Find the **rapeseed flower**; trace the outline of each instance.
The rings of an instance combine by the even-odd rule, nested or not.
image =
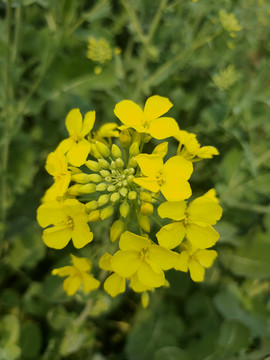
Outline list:
[[[229,33],[231,37],[235,37],[236,36],[235,32],[242,30],[242,28],[240,24],[239,25],[238,20],[235,15],[236,14],[231,13],[227,13],[225,10],[221,9],[219,12],[219,18],[222,25],[225,30]]]
[[[71,296],[75,294],[82,284],[83,286],[83,292],[87,293],[98,288],[100,284],[100,281],[94,278],[90,273],[92,266],[90,259],[78,257],[71,254],[72,266],[66,266],[52,270],[52,274],[62,277],[68,276],[68,278],[64,280],[63,287],[65,291],[66,291],[67,295]]]
[[[189,179],[192,173],[193,169],[192,163],[180,156],[176,156],[172,157],[163,164],[162,157],[157,154],[139,154],[136,159],[144,177],[137,177],[133,179],[134,182],[142,187],[155,193],[161,191],[165,198],[170,201],[177,201],[189,198],[191,195],[191,189],[187,180]]]
[[[116,105],[114,111],[115,114],[125,126],[121,128],[126,128],[130,127],[134,129],[140,133],[146,133],[157,139],[163,139],[175,135],[179,130],[178,124],[173,118],[169,117],[161,117],[174,105],[167,98],[155,95],[147,99],[145,105],[144,110],[137,104],[130,100],[123,100]]]
[[[88,224],[88,217],[84,205],[75,199],[68,199],[62,202],[53,201],[44,203],[38,208],[37,215],[37,219],[41,227],[45,228],[42,235],[44,243],[49,247],[57,249],[61,249],[65,247],[72,237],[73,244],[77,248],[81,248],[93,240],[93,234],[90,230]]]
[[[204,249],[213,246],[219,238],[219,235],[212,226],[221,218],[222,213],[222,209],[218,203],[213,199],[211,193],[210,195],[206,194],[192,201],[191,202],[188,207],[185,201],[166,202],[160,205],[158,209],[158,213],[161,218],[167,217],[175,221],[173,223],[163,226],[160,231],[156,234],[159,244],[169,249],[173,249],[181,243],[185,237],[189,240],[193,247],[197,249]]]

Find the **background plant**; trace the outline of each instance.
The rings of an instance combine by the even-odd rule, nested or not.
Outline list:
[[[69,359],[164,359],[258,359],[266,355],[270,350],[269,327],[269,194],[269,65],[269,3],[263,0],[213,1],[157,1],[154,7],[151,1],[88,1],[9,0],[0,2],[1,121],[0,125],[1,143],[1,295],[0,356],[4,359]],[[213,186],[217,189],[225,213],[217,229],[222,235],[217,248],[220,256],[205,282],[199,286],[180,274],[169,274],[171,286],[154,295],[148,309],[141,309],[139,296],[130,294],[112,300],[98,291],[96,298],[87,299],[80,294],[71,299],[63,293],[61,280],[50,275],[51,268],[65,265],[69,252],[59,254],[45,249],[35,218],[40,199],[50,182],[44,171],[45,158],[66,135],[63,119],[71,108],[80,108],[83,113],[95,109],[99,115],[96,121],[100,126],[103,120],[110,121],[115,103],[127,97],[143,105],[146,98],[154,94],[169,97],[174,105],[171,114],[183,129],[196,133],[201,144],[217,146],[221,155],[210,161],[199,162],[193,180],[194,195],[200,195]],[[112,57],[102,63],[88,57],[89,38],[104,39],[111,45]],[[102,236],[105,224],[95,230]],[[224,11],[227,21],[224,26]]]

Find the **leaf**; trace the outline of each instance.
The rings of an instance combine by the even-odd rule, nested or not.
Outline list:
[[[12,343],[14,344],[18,341],[20,334],[20,325],[18,317],[12,314],[8,314],[10,315],[6,315],[1,319],[0,328],[0,344],[4,345],[8,343]]]
[[[240,321],[236,319],[228,319],[223,322],[221,326],[220,333],[217,342],[217,350],[222,354],[231,351],[233,352],[243,350],[247,350],[249,343],[249,337],[250,335],[249,328]]]
[[[179,349],[181,348],[173,347],[165,347],[158,350],[154,353],[154,357],[153,360],[174,360],[179,359],[188,360],[191,358],[187,355],[186,351]]]
[[[7,343],[9,344],[6,344],[5,348],[1,348],[0,346],[0,360],[14,360],[19,359],[19,358],[21,354],[21,350],[18,345],[11,343]]]
[[[38,358],[39,358],[39,356],[41,345],[42,339],[41,335],[41,331],[38,325],[30,321],[23,324],[21,333],[20,342],[23,357],[29,358],[34,360]]]

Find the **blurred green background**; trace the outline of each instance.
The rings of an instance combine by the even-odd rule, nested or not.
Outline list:
[[[270,204],[270,147],[269,95],[270,81],[269,63],[270,43],[270,3],[266,0],[121,0],[78,1],[74,0],[0,0],[0,59],[1,71],[0,94],[1,217],[0,310],[0,360],[76,360],[263,360],[270,351]],[[97,111],[96,127],[107,121],[116,121],[113,111],[115,104],[122,99],[131,99],[141,104],[153,94],[169,97],[174,105],[170,113],[179,123],[181,129],[196,133],[201,144],[217,146],[220,156],[197,163],[191,181],[194,193],[199,196],[212,187],[216,188],[224,210],[223,218],[216,227],[221,235],[217,248],[219,256],[204,283],[194,284],[187,274],[168,272],[171,287],[155,290],[147,309],[142,308],[139,295],[129,292],[112,299],[101,289],[88,296],[79,293],[70,299],[63,291],[62,280],[51,275],[53,268],[67,263],[71,247],[60,252],[45,248],[35,216],[45,189],[51,185],[51,179],[44,169],[46,157],[67,134],[64,119],[70,108],[80,108],[83,113],[93,109]],[[95,226],[96,238],[101,237],[109,222]]]

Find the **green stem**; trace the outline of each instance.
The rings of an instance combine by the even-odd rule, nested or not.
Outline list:
[[[146,38],[143,32],[138,19],[135,12],[127,0],[122,0],[122,3],[137,33],[141,42],[145,44]]]
[[[156,224],[162,228],[163,226],[163,224],[157,220],[154,216],[150,216],[151,220],[153,220]]]
[[[19,44],[21,29],[22,11],[22,0],[19,0],[18,2],[18,6],[16,7],[15,16],[15,26],[14,43],[12,57],[12,63],[14,64],[16,61],[18,53],[19,48]]]

